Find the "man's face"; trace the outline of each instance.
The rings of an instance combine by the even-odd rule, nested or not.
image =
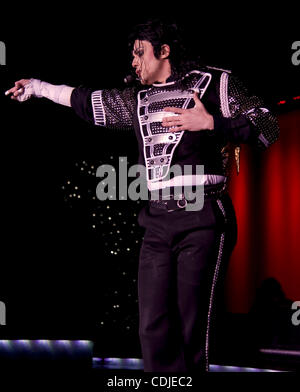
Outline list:
[[[158,60],[155,56],[152,44],[148,41],[141,40],[136,40],[134,44],[133,53],[132,51],[133,57],[132,65],[135,69],[137,75],[140,80],[141,84],[146,85],[150,85],[156,82],[160,82],[163,74],[163,66],[164,60],[162,55]]]

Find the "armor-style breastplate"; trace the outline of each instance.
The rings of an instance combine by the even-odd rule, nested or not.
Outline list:
[[[193,71],[184,76],[184,82],[186,87],[183,91],[177,82],[172,82],[164,84],[154,84],[149,90],[143,90],[138,93],[138,107],[137,107],[140,130],[142,136],[144,149],[144,156],[146,165],[147,181],[154,182],[159,181],[166,177],[169,171],[173,154],[183,135],[183,131],[173,132],[169,132],[169,128],[162,126],[162,118],[175,114],[168,112],[164,112],[164,108],[169,107],[176,107],[184,109],[190,107],[190,102],[193,98],[194,90],[199,91],[199,98],[202,98],[211,80],[211,74],[198,71]]]

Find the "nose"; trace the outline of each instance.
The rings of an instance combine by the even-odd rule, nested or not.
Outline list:
[[[135,56],[132,61],[132,67],[136,68],[138,65],[138,60]]]

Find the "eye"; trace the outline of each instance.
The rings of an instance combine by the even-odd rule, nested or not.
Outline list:
[[[134,55],[138,56],[139,57],[143,56],[144,54],[144,50],[142,49],[138,49],[134,51]]]

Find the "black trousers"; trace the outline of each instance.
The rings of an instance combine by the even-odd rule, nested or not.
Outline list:
[[[230,255],[236,242],[237,230],[235,213],[229,196],[225,194],[216,198],[206,198],[202,209],[198,211],[188,211],[181,209],[170,212],[152,207],[148,205],[141,210],[138,219],[139,225],[145,228],[144,240],[140,251],[138,280],[139,314],[139,334],[144,363],[144,372],[178,372],[203,371],[208,370],[208,355],[210,326],[215,300],[216,291],[222,286]]]

